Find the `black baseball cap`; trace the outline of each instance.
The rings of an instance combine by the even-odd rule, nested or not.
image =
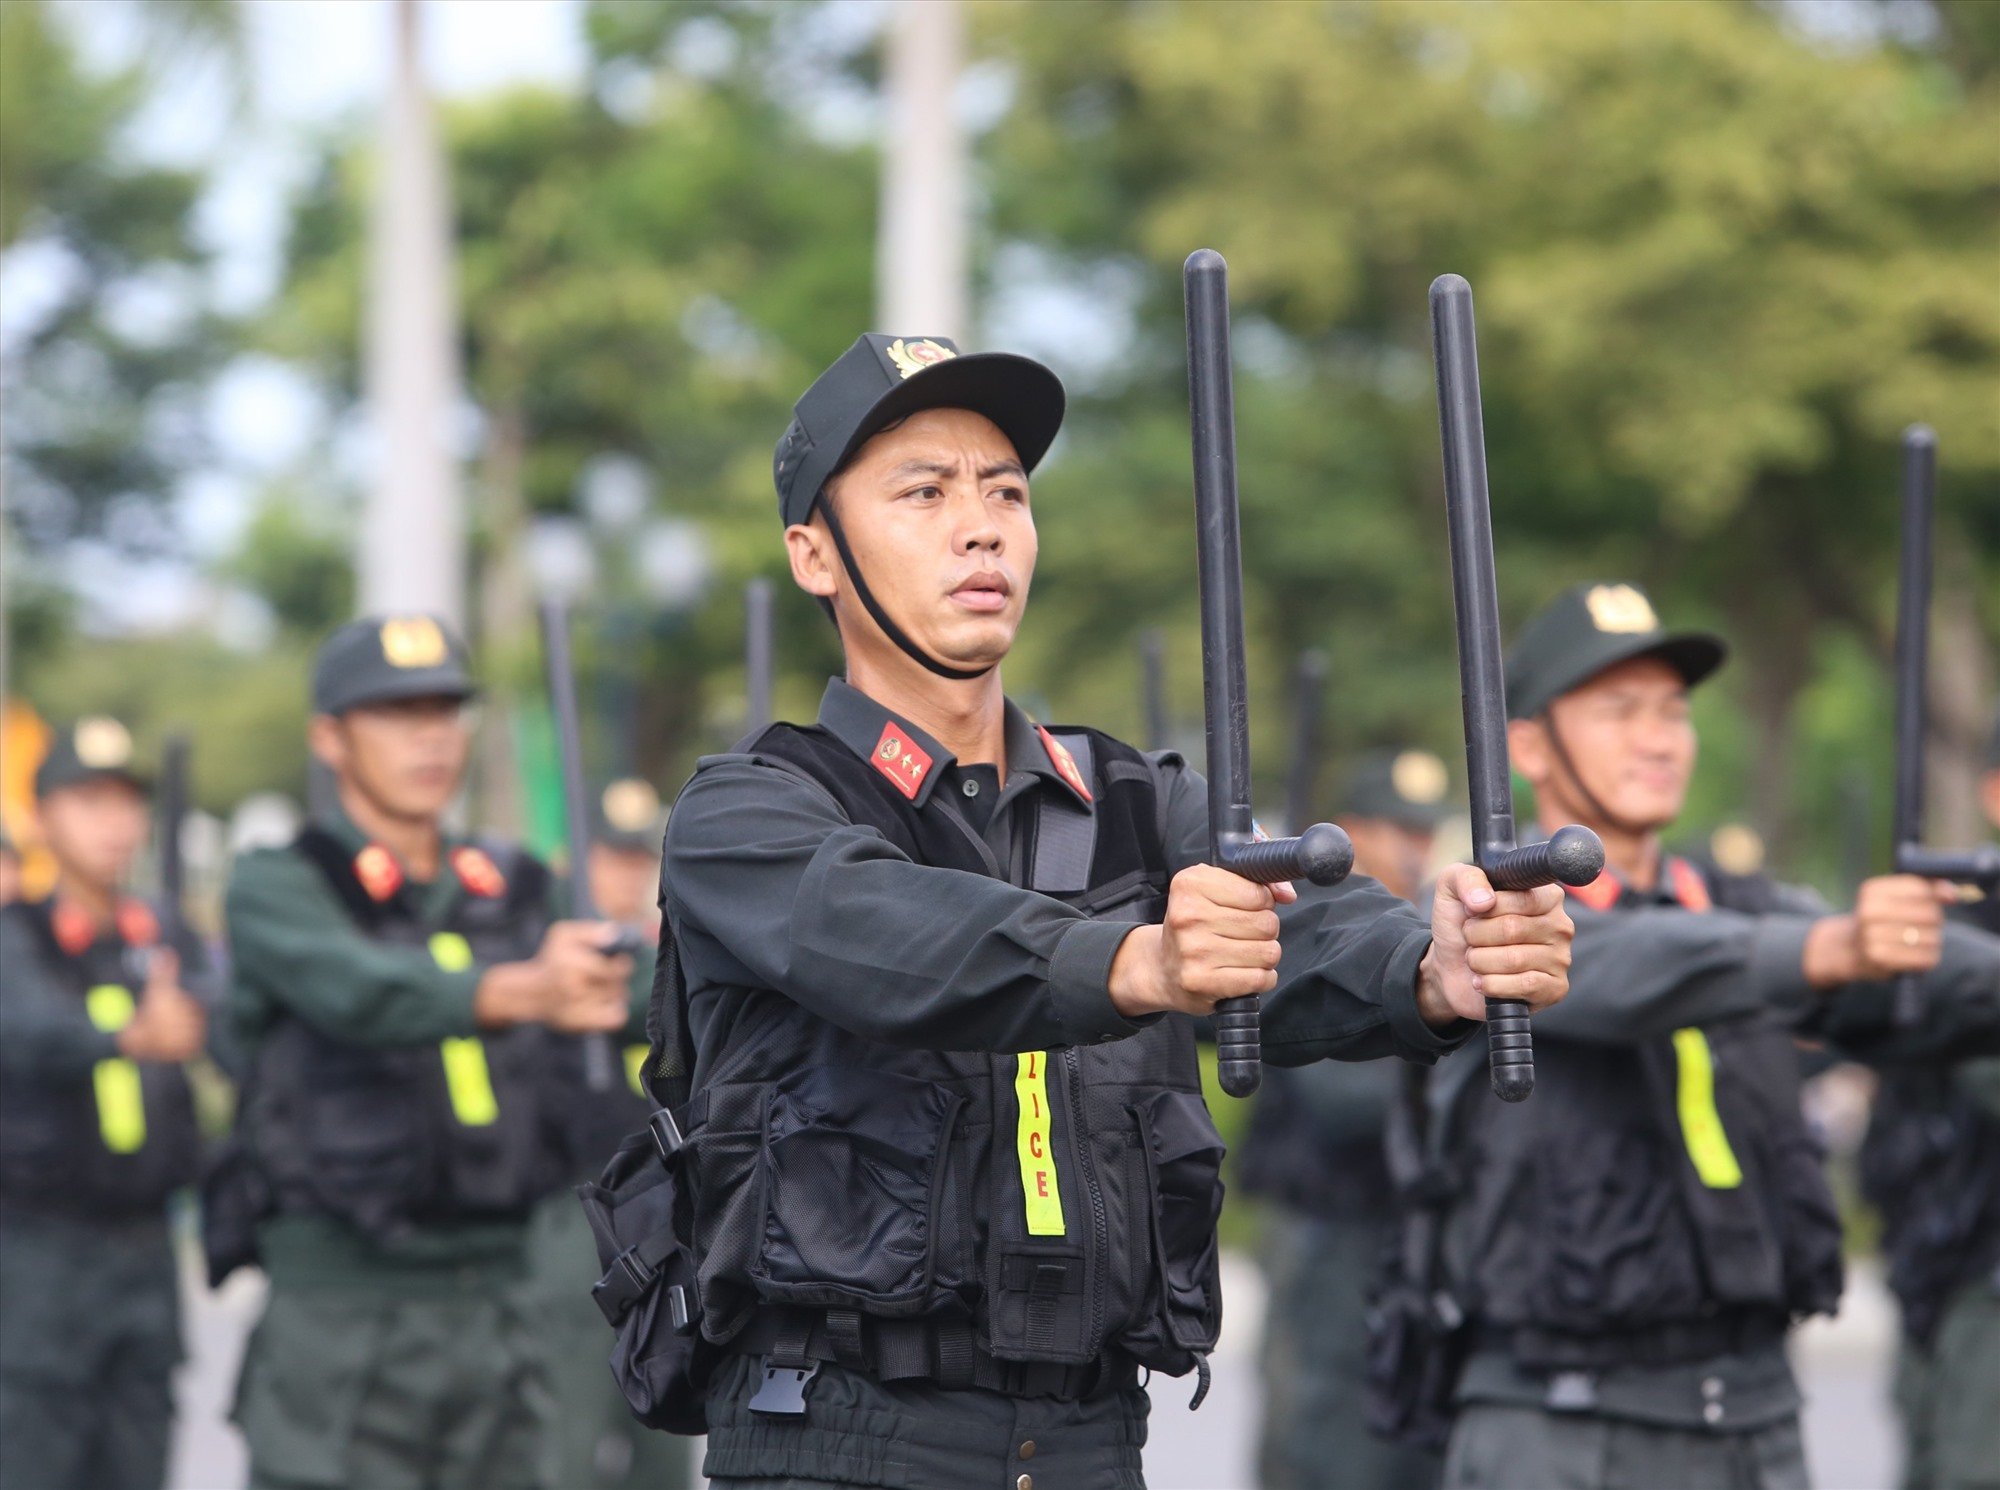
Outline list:
[[[56,732],[34,774],[34,792],[38,799],[64,788],[99,779],[120,779],[143,794],[150,790],[149,780],[136,768],[132,738],[123,723],[105,716],[88,716]]]
[[[1415,831],[1433,830],[1453,811],[1448,795],[1450,784],[1449,770],[1438,756],[1424,749],[1374,750],[1361,757],[1348,774],[1341,810],[1342,817],[1384,820]]]
[[[1025,470],[1032,471],[1046,453],[1062,423],[1066,400],[1061,381],[1046,366],[1024,356],[1002,353],[962,354],[949,338],[865,333],[817,379],[795,405],[794,417],[774,453],[774,480],[785,525],[805,522],[825,482],[888,424],[929,408],[965,408],[986,416],[1010,438]]]
[[[1690,688],[1717,670],[1727,657],[1727,643],[1708,632],[1665,630],[1644,592],[1629,583],[1607,582],[1572,587],[1555,598],[1522,629],[1506,659],[1506,689],[1509,716],[1518,719],[1533,718],[1559,697],[1614,665],[1642,656],[1658,656],[1679,672]]]
[[[319,647],[312,669],[311,706],[315,713],[338,714],[366,704],[421,697],[469,698],[478,692],[470,672],[468,649],[452,627],[438,615],[415,612],[364,617],[339,628]]]

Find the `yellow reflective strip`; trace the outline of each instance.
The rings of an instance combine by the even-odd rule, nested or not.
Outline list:
[[[492,1125],[499,1114],[482,1041],[475,1037],[459,1037],[442,1040],[440,1048],[449,1097],[454,1116],[461,1125],[475,1127]],[[468,941],[457,932],[441,931],[431,935],[427,946],[438,967],[451,972],[462,971],[473,966],[474,960]]]
[[[451,972],[463,971],[473,966],[474,958],[468,942],[461,934],[441,930],[430,937],[428,946],[435,963],[443,970]]]
[[[1052,1117],[1048,1104],[1046,1084],[1047,1052],[1019,1053],[1015,1088],[1018,1108],[1017,1148],[1025,1199],[1025,1217],[1028,1234],[1038,1236],[1066,1236],[1057,1172],[1052,1153]]]
[[[633,1092],[640,1097],[648,1097],[644,1082],[644,1067],[650,1052],[649,1046],[642,1044],[629,1044],[624,1049],[624,1061],[627,1080]]]
[[[1703,1031],[1690,1027],[1674,1031],[1673,1040],[1678,1066],[1677,1106],[1684,1142],[1701,1182],[1710,1189],[1734,1189],[1742,1184],[1742,1174],[1715,1103],[1712,1053]]]
[[[482,1042],[478,1038],[460,1037],[442,1040],[440,1047],[449,1096],[454,1116],[460,1124],[471,1127],[488,1126],[497,1120],[498,1110]]]
[[[147,1136],[141,1079],[137,1065],[127,1058],[112,1058],[93,1064],[93,1086],[102,1140],[113,1153],[131,1154],[143,1147]],[[99,985],[86,992],[86,1009],[93,1026],[101,1032],[116,1033],[130,1023],[136,1008],[131,990],[119,985]]]

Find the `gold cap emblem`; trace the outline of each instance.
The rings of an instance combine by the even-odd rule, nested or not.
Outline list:
[[[1710,851],[1716,866],[1728,874],[1742,876],[1754,874],[1761,870],[1765,862],[1766,848],[1762,836],[1753,828],[1743,823],[1727,823],[1715,829],[1710,838]]]
[[[1601,632],[1620,634],[1643,633],[1659,629],[1659,621],[1646,596],[1630,584],[1593,586],[1586,594],[1585,602],[1594,626]]]
[[[887,354],[898,369],[902,378],[907,379],[925,368],[955,358],[958,354],[952,349],[935,340],[926,338],[908,342],[899,338],[886,347]]]
[[[126,766],[132,758],[132,742],[128,730],[116,720],[101,715],[78,720],[73,733],[73,746],[78,760],[90,769],[116,769]]]
[[[606,823],[618,832],[633,833],[645,830],[657,819],[661,805],[658,793],[649,782],[635,778],[626,778],[610,783],[601,794],[601,806]]]
[[[1435,804],[1443,799],[1449,784],[1448,772],[1442,761],[1431,752],[1419,750],[1408,750],[1397,755],[1391,766],[1391,781],[1398,795],[1408,802],[1425,805]]]
[[[423,668],[441,666],[448,658],[448,646],[441,627],[429,616],[417,615],[387,619],[382,623],[379,635],[384,657],[390,665],[399,668]]]

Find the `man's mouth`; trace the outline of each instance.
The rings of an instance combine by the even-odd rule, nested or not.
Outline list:
[[[983,571],[966,578],[950,592],[950,598],[967,609],[983,613],[996,613],[1004,608],[1012,591],[1011,583],[1005,575],[996,571]]]

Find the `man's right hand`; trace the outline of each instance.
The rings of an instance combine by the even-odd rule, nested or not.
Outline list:
[[[1211,865],[1193,865],[1174,876],[1170,888],[1163,923],[1136,927],[1121,943],[1110,968],[1109,991],[1114,1007],[1127,1019],[1168,1010],[1207,1016],[1222,999],[1267,993],[1276,987],[1280,952],[1278,906],[1297,900],[1290,884],[1262,885]]]
[[[150,957],[145,984],[131,1020],[116,1035],[118,1051],[129,1060],[157,1063],[179,1063],[193,1059],[204,1047],[207,1016],[202,1004],[178,985],[179,959],[171,949],[156,949]]]
[[[1941,956],[1945,906],[1956,898],[1954,886],[1911,875],[1885,875],[1867,879],[1859,888],[1853,913],[1822,918],[1809,931],[1802,966],[1808,982],[1822,989],[1860,980],[1886,980],[1907,973],[1924,973],[1935,967]]]
[[[551,983],[551,1002],[542,1022],[563,1033],[611,1033],[622,1029],[628,1021],[628,991],[633,965],[630,955],[606,956],[603,949],[614,941],[618,927],[606,922],[563,921],[552,924],[546,932],[535,962],[543,966]]]

